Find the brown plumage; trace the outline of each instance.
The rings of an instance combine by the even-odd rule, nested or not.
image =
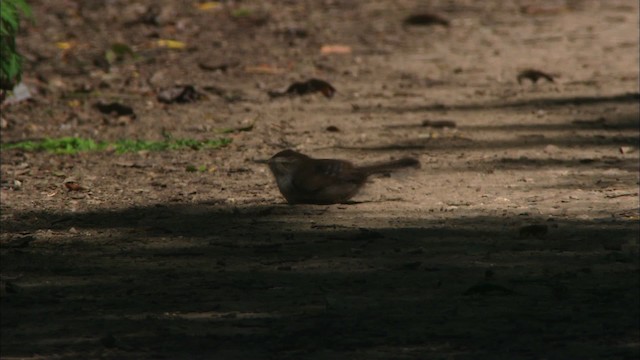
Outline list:
[[[412,158],[404,158],[397,160],[365,166],[355,166],[349,161],[333,159],[316,159],[289,149],[280,152],[273,156],[268,162],[270,168],[275,178],[280,191],[289,204],[301,203],[314,204],[330,204],[346,202],[360,190],[367,180],[368,176],[378,173],[387,173],[404,167],[419,167],[419,160]]]

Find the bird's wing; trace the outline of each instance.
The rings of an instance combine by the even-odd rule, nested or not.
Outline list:
[[[360,184],[366,180],[366,176],[362,173],[358,171],[354,171],[353,166],[347,162],[330,159],[318,159],[309,165],[314,167],[311,169],[300,169],[301,173],[303,172],[304,176],[293,176],[293,185],[300,190],[310,193],[316,193],[337,182],[344,183],[349,183]]]

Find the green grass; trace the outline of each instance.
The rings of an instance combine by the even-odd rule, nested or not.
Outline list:
[[[196,166],[191,164],[192,165],[187,165],[185,169],[188,172],[206,172],[207,170],[207,166],[205,165],[201,165],[197,167]]]
[[[15,38],[19,30],[19,23],[21,17],[31,18],[31,10],[25,0],[0,0],[0,52],[2,55],[0,57],[0,90],[11,90],[15,84],[20,81],[22,73],[22,59],[17,50]]]
[[[130,140],[130,139],[113,142],[96,142],[91,139],[87,139],[72,137],[65,137],[56,139],[48,139],[33,141],[24,141],[13,143],[0,145],[0,150],[17,149],[21,149],[27,151],[43,151],[58,154],[75,154],[80,152],[112,150],[117,153],[121,153],[143,151],[164,151],[169,150],[192,149],[196,150],[205,149],[213,149],[223,147],[230,143],[231,139],[225,138],[203,141],[191,139],[173,139],[169,138],[162,141]]]
[[[250,16],[253,13],[251,9],[245,8],[240,8],[232,11],[231,12],[231,16],[235,18],[241,18]]]

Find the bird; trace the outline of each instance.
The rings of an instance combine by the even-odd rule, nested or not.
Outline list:
[[[416,158],[407,157],[366,166],[357,166],[347,160],[331,159],[316,159],[290,149],[286,149],[279,152],[271,157],[267,162],[269,167],[275,178],[279,190],[289,204],[318,204],[323,205],[344,203],[356,195],[366,182],[368,177],[373,174],[381,174],[408,167],[420,168],[420,163]]]

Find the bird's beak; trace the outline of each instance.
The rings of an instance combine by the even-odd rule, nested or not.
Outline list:
[[[270,159],[253,159],[253,162],[256,163],[264,164],[268,164],[269,160]]]

